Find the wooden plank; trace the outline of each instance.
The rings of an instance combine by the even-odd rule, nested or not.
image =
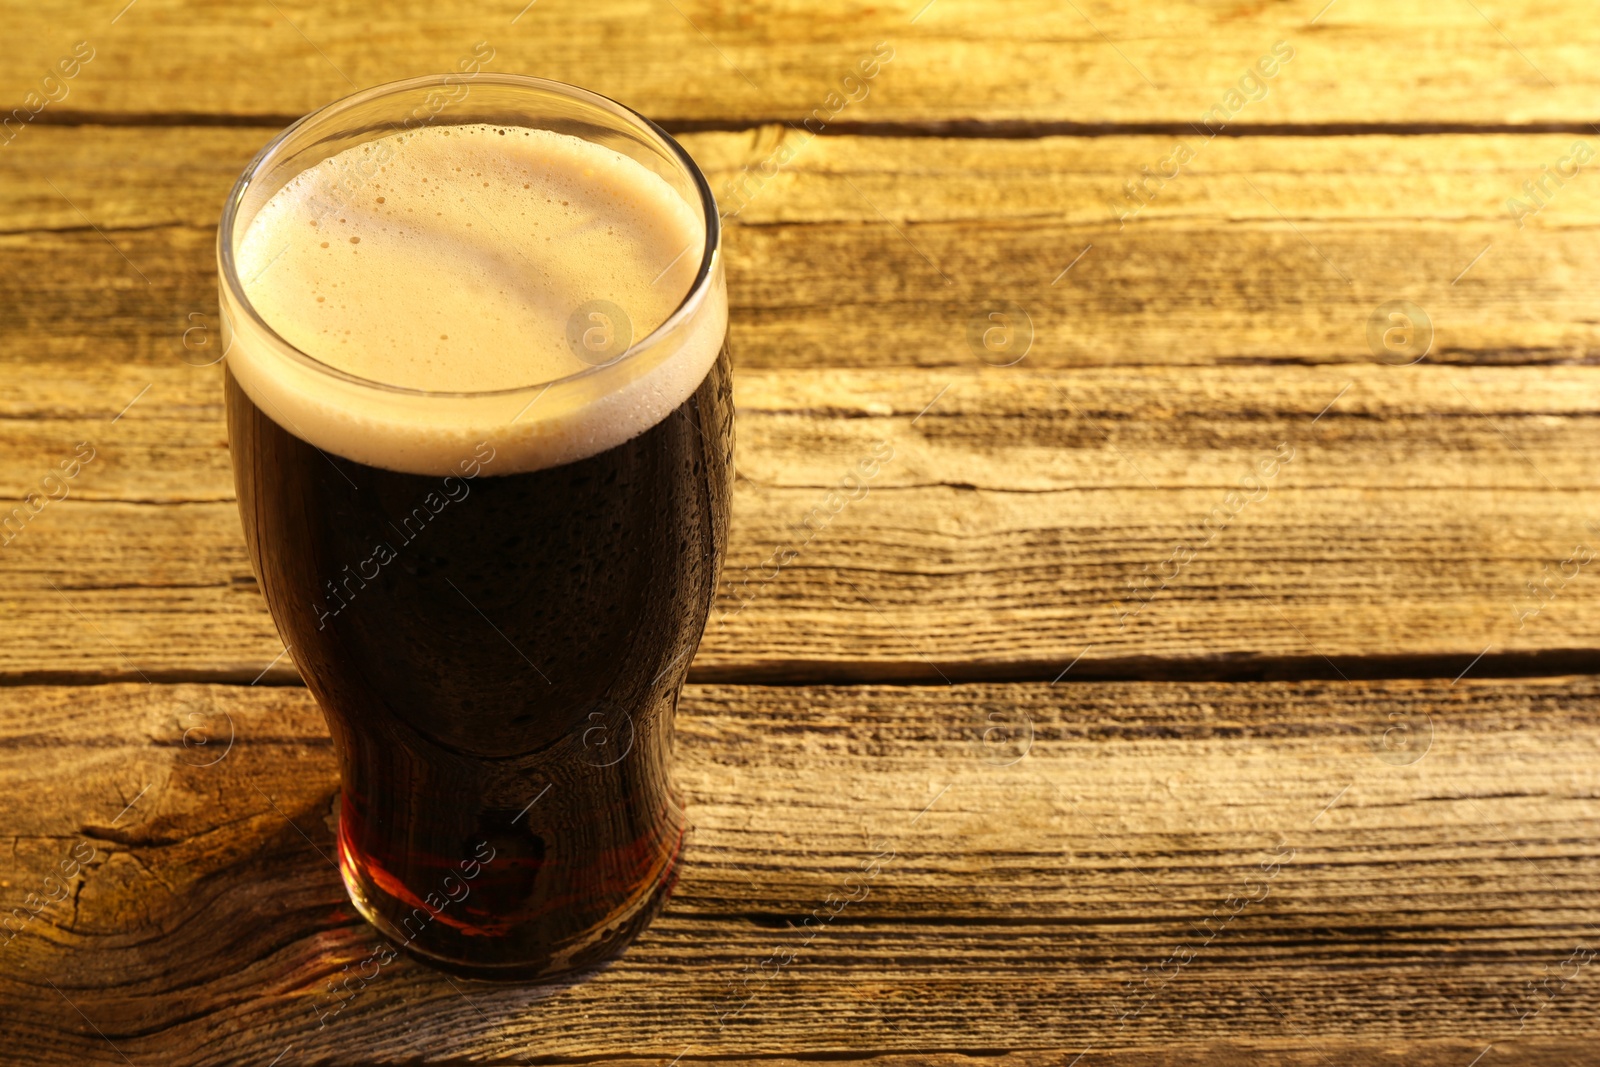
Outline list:
[[[537,74],[589,86],[661,120],[745,123],[752,115],[800,121],[841,89],[841,79],[881,41],[896,50],[864,99],[843,109],[837,120],[923,124],[1191,123],[1222,103],[1247,123],[1515,123],[1588,121],[1598,83],[1588,57],[1600,41],[1593,24],[1556,7],[1515,0],[1484,9],[1416,0],[1345,0],[1329,11],[1318,2],[1262,9],[1215,2],[1151,10],[1125,0],[1105,0],[1064,7],[1041,0],[994,6],[953,0],[814,5],[778,0],[734,8],[712,2],[498,5],[409,0],[376,10],[349,4],[143,0],[126,13],[48,0],[17,13],[0,76],[9,109],[42,88],[42,77],[82,39],[95,50],[52,111],[139,116],[164,113],[283,118],[302,113],[361,87],[412,75],[458,70],[480,41],[494,50],[487,68]],[[1244,80],[1265,59],[1271,78]]]
[[[349,908],[328,860],[335,764],[310,696],[296,688],[134,685],[9,689],[0,732],[0,791],[11,799],[0,880],[9,907],[36,891],[62,894],[0,951],[9,1050],[23,1062],[271,1062],[431,1062],[702,1062],[732,1056],[787,1062],[878,1048],[894,1062],[948,1062],[978,1053],[1016,1063],[1105,1063],[1465,1063],[1488,1046],[1520,1063],[1575,1063],[1594,1040],[1599,993],[1588,964],[1563,964],[1595,949],[1600,684],[1590,678],[1513,682],[1155,683],[812,688],[688,687],[679,718],[678,770],[694,828],[682,878],[666,912],[618,964],[578,985],[530,988],[450,981],[404,959],[383,968],[331,1019],[327,986],[362,967],[379,942]],[[860,898],[803,947],[794,926],[869,858],[892,851]],[[92,856],[64,887],[43,880],[75,847]]]
[[[1023,309],[1031,326],[1028,365],[1060,367],[1245,363],[1408,362],[1411,353],[1374,350],[1368,327],[1384,304],[1403,298],[1422,308],[1432,329],[1431,362],[1592,362],[1600,351],[1588,280],[1599,273],[1600,182],[1583,170],[1519,228],[1506,203],[1572,149],[1573,135],[1217,139],[1201,147],[1188,169],[1127,220],[1123,185],[1173,152],[1174,137],[1056,137],[1022,141],[853,137],[787,138],[799,154],[765,183],[740,175],[780,150],[780,132],[770,127],[752,134],[705,133],[684,137],[734,216],[727,233],[734,352],[739,368],[976,366],[970,330],[1008,302]],[[98,360],[155,364],[208,358],[184,348],[184,332],[215,317],[214,225],[228,187],[270,132],[208,128],[116,129],[38,129],[0,157],[10,196],[0,210],[0,283],[9,294],[0,361]]]
[[[1066,668],[1102,678],[1137,670],[1230,678],[1296,671],[1331,677],[1397,670],[1454,676],[1487,649],[1479,671],[1576,668],[1591,662],[1600,628],[1600,590],[1589,579],[1599,517],[1587,496],[1600,451],[1591,398],[1600,390],[1600,369],[1433,366],[1050,371],[1012,369],[738,374],[737,469],[730,556],[694,676],[706,680],[1052,678]],[[8,464],[0,491],[14,497],[55,486],[46,476],[84,440],[97,450],[61,501],[48,503],[0,552],[0,605],[20,639],[0,645],[0,675],[41,681],[88,677],[250,680],[273,662],[274,677],[294,678],[249,571],[232,496],[216,369],[171,366],[158,375],[133,366],[66,383],[34,380],[0,417]],[[1245,489],[1264,463],[1276,473]]]

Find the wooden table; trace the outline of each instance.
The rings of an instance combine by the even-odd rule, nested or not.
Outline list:
[[[42,0],[10,9],[0,63],[0,279],[0,496],[34,504],[1,535],[0,897],[15,933],[0,951],[0,1061],[28,1064],[593,1063],[861,1060],[882,1064],[1597,1064],[1600,775],[1597,543],[1600,163],[1590,164],[1600,29],[1590,12],[1521,0],[1357,0],[1139,5],[1113,0],[722,5],[703,0],[338,3]],[[679,715],[679,775],[694,823],[683,876],[667,911],[618,963],[584,983],[528,988],[456,982],[406,960],[348,984],[377,946],[328,863],[336,772],[324,724],[276,636],[246,559],[232,493],[216,357],[215,223],[229,183],[278,127],[355,87],[452,68],[484,41],[494,68],[579,82],[643,110],[677,134],[720,191],[761,176],[727,231],[739,426],[734,531],[724,586]],[[869,890],[811,935],[794,928],[867,868]],[[861,458],[892,449],[863,492],[836,493]],[[843,81],[878,52],[871,80]]]

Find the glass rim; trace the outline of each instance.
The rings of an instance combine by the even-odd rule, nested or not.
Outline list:
[[[470,84],[497,84],[513,89],[540,90],[590,105],[631,123],[667,153],[691,179],[700,196],[705,223],[705,244],[700,266],[684,297],[663,322],[611,360],[562,376],[511,387],[472,391],[432,390],[402,386],[356,375],[318,359],[283,338],[255,309],[239,280],[232,239],[246,191],[294,133],[373,100],[413,90],[459,84],[464,76],[458,73],[419,76],[383,83],[356,92],[319,107],[289,124],[256,153],[229,191],[218,228],[217,251],[221,277],[230,297],[277,350],[312,370],[363,387],[409,396],[465,399],[509,396],[588,379],[631,363],[691,319],[710,291],[720,250],[720,216],[711,189],[697,164],[674,138],[649,118],[610,98],[575,85],[534,76],[481,71],[471,77]],[[222,315],[228,316],[227,301],[221,302]]]

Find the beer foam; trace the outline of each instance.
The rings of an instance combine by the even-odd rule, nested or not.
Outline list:
[[[717,357],[728,319],[719,261],[695,308],[649,346],[638,345],[683,303],[702,263],[707,228],[694,207],[645,164],[602,145],[543,129],[476,124],[422,128],[354,145],[294,176],[259,207],[236,245],[236,274],[254,312],[286,343],[340,376],[287,352],[223,291],[230,329],[228,365],[246,392],[273,419],[319,448],[360,462],[412,473],[449,473],[485,439],[500,453],[491,473],[538,469],[594,455],[652,427],[693,393]],[[631,338],[637,350],[616,359]]]

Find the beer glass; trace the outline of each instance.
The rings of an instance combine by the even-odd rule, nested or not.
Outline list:
[[[227,200],[218,236],[227,420],[236,491],[251,562],[279,633],[327,718],[342,785],[338,804],[337,860],[354,907],[391,941],[417,958],[470,977],[533,978],[584,968],[619,952],[658,912],[675,879],[686,821],[670,776],[673,718],[690,661],[704,629],[725,551],[733,424],[718,210],[701,171],[653,122],[592,92],[542,79],[480,72],[412,79],[361,92],[313,112],[273,139],[248,166]],[[399,198],[372,195],[398,175],[438,191],[468,229],[446,237],[474,271],[493,242],[497,276],[530,287],[529,308],[563,325],[521,332],[502,351],[429,357],[427,388],[350,371],[327,353],[290,342],[296,316],[268,315],[252,302],[288,263],[325,251],[352,294],[342,311],[350,333],[391,328],[395,316],[474,331],[486,314],[464,297],[456,260],[417,255],[386,223],[365,245],[339,235],[361,219],[388,220]],[[456,144],[481,163],[506,145],[507,160],[537,177],[539,144],[557,145],[562,167],[579,158],[575,181],[635,182],[643,192],[629,211],[679,216],[696,228],[677,265],[670,310],[662,322],[631,322],[629,309],[597,296],[566,309],[536,308],[539,273],[589,270],[585,244],[598,231],[518,232],[518,193],[449,165]],[[309,220],[266,235],[286,247],[244,263],[253,225],[277,192],[308,187]],[[523,349],[546,353],[521,379],[471,385],[479,369],[472,360],[518,368]],[[360,305],[362,286],[401,283],[400,312]],[[557,212],[559,198],[528,185],[529,210]],[[547,354],[564,345],[573,358],[554,372]],[[606,237],[632,246],[613,218]]]

